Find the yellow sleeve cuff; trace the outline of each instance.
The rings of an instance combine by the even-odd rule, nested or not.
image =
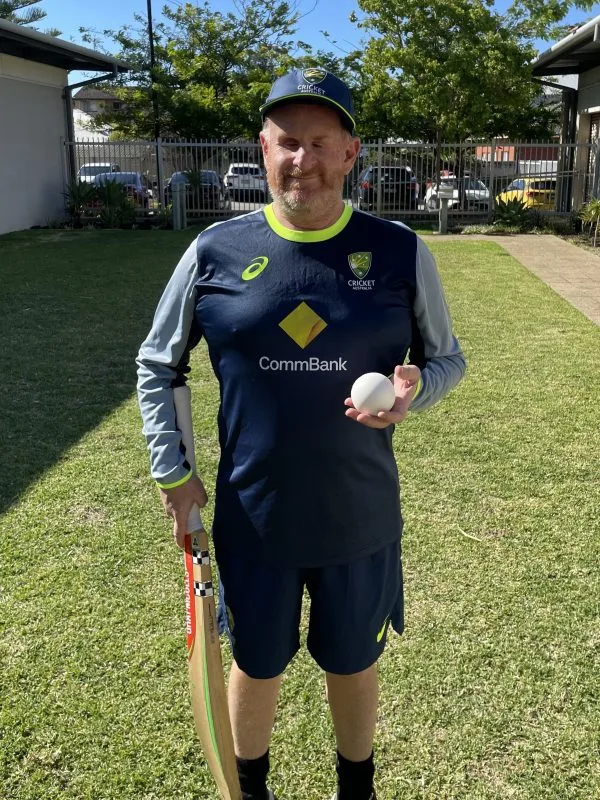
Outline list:
[[[413,397],[411,402],[415,400],[418,396],[422,388],[423,382],[422,383],[422,379],[420,376],[417,386],[416,391]]]
[[[191,469],[184,477],[177,481],[173,483],[168,484],[164,484],[157,481],[156,482],[159,488],[166,490],[175,488],[180,486],[184,484],[189,481],[193,474]]]

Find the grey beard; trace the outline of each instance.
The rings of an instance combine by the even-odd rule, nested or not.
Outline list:
[[[302,201],[290,191],[284,191],[284,192],[273,194],[274,199],[285,209],[290,212],[298,212],[307,210],[311,208],[311,203],[304,201]]]
[[[270,191],[273,198],[282,208],[291,213],[305,211],[310,209],[311,205],[309,202],[301,201],[292,190],[285,190],[281,191],[269,184]],[[298,177],[298,175],[294,175],[291,177]]]

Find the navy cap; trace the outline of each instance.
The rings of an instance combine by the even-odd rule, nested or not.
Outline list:
[[[345,127],[353,134],[355,128],[354,109],[349,87],[340,79],[320,66],[301,69],[295,69],[276,79],[265,102],[259,109],[263,120],[270,110],[280,104],[292,102],[319,103],[333,108],[338,112]]]

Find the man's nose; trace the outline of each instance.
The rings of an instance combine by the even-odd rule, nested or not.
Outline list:
[[[307,171],[314,163],[315,157],[311,147],[299,147],[296,151],[294,158],[294,165],[303,171]]]

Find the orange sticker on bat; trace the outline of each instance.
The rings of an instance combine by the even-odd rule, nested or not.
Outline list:
[[[191,658],[195,641],[196,627],[195,600],[194,592],[193,561],[191,539],[190,535],[186,535],[185,540],[185,597],[186,619],[186,627],[188,658]]]

